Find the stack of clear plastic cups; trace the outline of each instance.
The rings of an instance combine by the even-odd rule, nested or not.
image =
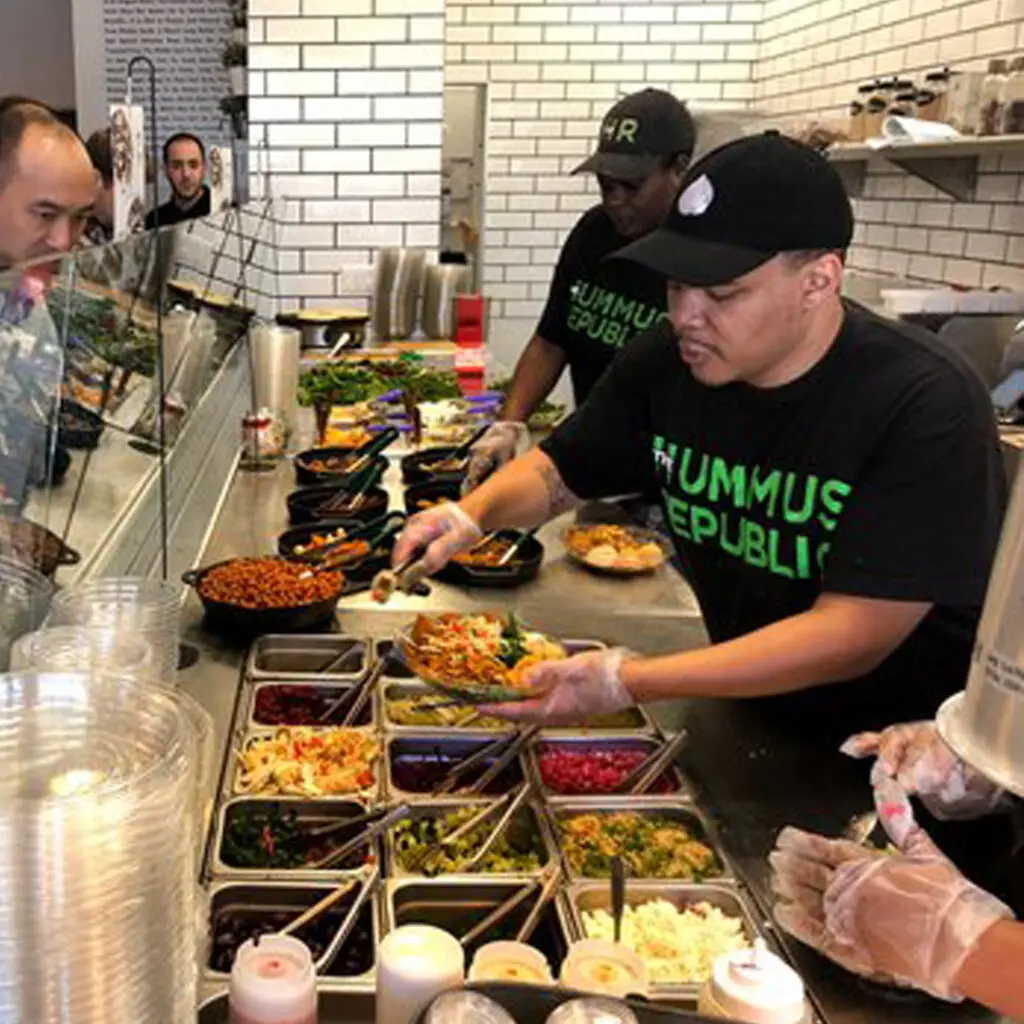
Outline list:
[[[179,583],[131,577],[109,577],[74,585],[56,596],[52,603],[48,625],[84,625],[107,628],[140,636],[150,644],[153,655],[153,671],[156,678],[168,685],[176,684],[178,658],[180,610],[183,588]]]
[[[8,667],[12,646],[19,637],[38,628],[46,618],[55,588],[51,581],[34,569],[6,556],[0,556],[0,670],[5,671]]]
[[[135,1024],[190,1024],[194,1023],[197,974],[195,827],[196,764],[194,727],[178,700],[165,688],[131,678],[72,673],[21,672],[0,676],[0,856],[5,867],[0,879],[0,1020],[106,1024],[110,1021],[131,1021]]]
[[[53,626],[25,634],[16,641],[11,652],[11,671],[33,669],[51,671],[109,671],[141,679],[152,678],[154,674],[152,649],[147,641],[139,636],[122,630],[89,626]]]

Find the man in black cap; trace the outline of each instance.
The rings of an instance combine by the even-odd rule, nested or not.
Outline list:
[[[667,214],[677,195],[695,144],[695,125],[684,104],[665,91],[649,88],[616,102],[601,123],[596,151],[572,173],[593,173],[598,179],[602,200],[580,218],[563,245],[545,308],[535,333],[521,355],[498,421],[474,447],[467,477],[471,488],[512,457],[527,438],[525,422],[549,394],[568,364],[577,405],[582,403],[617,351],[627,342],[654,324],[665,311],[664,279],[639,264],[608,267],[603,259],[629,242],[654,230]]]
[[[678,555],[701,606],[711,646],[655,658],[632,657],[621,650],[597,652],[535,667],[526,679],[539,696],[498,713],[543,721],[574,721],[641,702],[683,697],[772,698],[762,706],[811,742],[836,742],[851,731],[930,716],[945,696],[962,689],[1005,503],[1005,485],[991,405],[982,381],[960,356],[927,331],[880,318],[839,297],[853,221],[841,180],[823,156],[771,132],[722,146],[693,167],[664,226],[619,252],[615,267],[640,264],[668,279],[668,317],[621,353],[580,410],[539,447],[516,460],[457,504],[441,506],[414,517],[394,551],[399,562],[423,545],[432,571],[486,532],[502,526],[534,526],[588,499],[634,491],[658,490]]]

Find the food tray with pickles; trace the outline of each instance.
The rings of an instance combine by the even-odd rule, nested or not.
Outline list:
[[[387,833],[385,840],[385,866],[390,878],[483,875],[520,877],[537,875],[555,862],[556,854],[542,809],[530,803],[521,806],[483,860],[470,873],[465,866],[493,831],[494,819],[485,820],[450,846],[442,845],[441,840],[465,824],[480,811],[480,803],[446,799],[442,801],[412,805],[409,817]]]

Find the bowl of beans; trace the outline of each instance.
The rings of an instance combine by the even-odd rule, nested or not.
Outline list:
[[[232,558],[183,575],[183,582],[194,587],[204,607],[206,622],[212,626],[234,632],[259,633],[301,632],[319,626],[332,619],[338,602],[347,587],[343,573],[336,571],[311,571],[309,566],[275,557]]]

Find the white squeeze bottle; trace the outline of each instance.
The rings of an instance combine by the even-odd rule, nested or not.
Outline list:
[[[727,1018],[752,1024],[800,1024],[811,1019],[802,980],[796,972],[777,956],[769,951],[759,938],[752,949],[723,954],[714,963],[711,976],[701,989],[698,1005],[698,1013],[713,1017]]]
[[[315,966],[309,949],[302,941],[290,936],[266,935],[256,944],[250,939],[239,948],[233,964],[229,989],[229,1024],[317,1024],[317,999]]]

